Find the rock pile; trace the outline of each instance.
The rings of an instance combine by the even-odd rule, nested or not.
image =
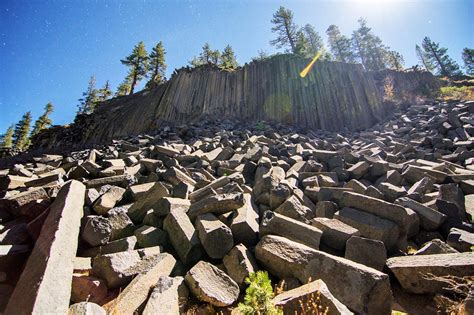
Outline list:
[[[64,155],[42,155],[27,163],[0,170],[0,250],[0,307],[6,314],[39,313],[103,314],[112,313],[179,314],[202,302],[228,311],[241,300],[246,286],[244,279],[255,270],[268,270],[274,280],[285,280],[287,290],[274,298],[274,302],[287,313],[300,312],[300,300],[315,292],[321,295],[320,302],[335,314],[389,314],[394,306],[392,288],[399,285],[406,294],[443,294],[442,282],[424,275],[461,277],[474,275],[474,254],[470,252],[474,242],[474,102],[414,105],[394,114],[391,120],[360,133],[339,134],[319,131],[306,131],[281,125],[274,126],[226,121],[208,121],[174,128],[163,127],[154,134],[115,140],[107,145]]]

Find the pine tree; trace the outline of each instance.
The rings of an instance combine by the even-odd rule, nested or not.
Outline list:
[[[128,75],[131,79],[130,88],[129,94],[133,94],[135,86],[137,85],[139,81],[145,77],[148,71],[149,64],[148,55],[143,41],[140,41],[134,48],[131,53],[131,54],[127,56],[124,60],[121,60],[122,63],[130,68]]]
[[[115,96],[124,96],[129,94],[131,89],[131,82],[132,80],[130,76],[126,76],[126,77],[122,83],[117,87],[117,90]]]
[[[386,64],[388,49],[389,48],[382,44],[382,40],[377,36],[373,34],[371,29],[367,25],[367,21],[361,17],[358,21],[359,23],[359,28],[353,32],[352,37],[352,44],[354,48],[356,55],[367,70],[377,71],[386,68]]]
[[[350,39],[343,35],[341,33],[339,29],[336,25],[330,25],[326,31],[326,33],[328,36],[328,41],[330,49],[335,60],[348,63],[355,63],[355,57],[351,47],[351,43]]]
[[[220,52],[217,50],[212,50],[210,44],[206,42],[202,47],[202,51],[199,56],[195,57],[189,62],[191,66],[196,67],[201,65],[210,64],[218,65],[221,55],[220,57]]]
[[[83,97],[77,100],[79,101],[78,110],[77,114],[89,114],[93,112],[99,100],[98,97],[98,91],[95,86],[96,85],[96,81],[95,76],[91,76],[88,85],[87,91],[82,93]]]
[[[386,54],[386,58],[387,58],[386,62],[389,68],[392,69],[399,71],[402,71],[404,66],[404,59],[402,55],[398,52],[391,50],[393,51],[388,51]]]
[[[464,68],[466,69],[466,73],[469,75],[474,75],[474,49],[464,48],[462,53],[462,57],[464,64]]]
[[[14,127],[13,125],[9,127],[4,135],[2,135],[0,145],[0,147],[5,148],[11,148],[13,144],[13,137],[14,131]]]
[[[297,36],[295,51],[295,55],[296,54],[304,58],[309,58],[312,54],[310,51],[311,49],[309,45],[309,42],[305,35],[306,34],[302,31],[298,31]]]
[[[269,56],[267,52],[263,50],[259,50],[258,52],[257,50],[258,56],[254,57],[251,58],[252,63],[253,62],[265,60],[265,59],[269,58]]]
[[[231,46],[227,45],[224,49],[221,55],[220,60],[220,68],[226,70],[234,70],[239,66],[234,52]]]
[[[98,90],[98,95],[97,97],[99,102],[101,102],[105,101],[110,98],[112,94],[113,94],[111,89],[110,86],[109,80],[107,80],[105,84],[102,88]]]
[[[434,64],[429,61],[425,53],[422,48],[418,45],[416,45],[415,48],[416,49],[416,53],[419,59],[426,71],[431,72],[433,72],[435,68]]]
[[[22,151],[26,150],[30,144],[30,140],[29,136],[31,120],[32,119],[31,114],[32,113],[28,111],[28,112],[24,114],[21,120],[16,124],[13,136],[13,139],[14,147],[19,150]]]
[[[164,82],[165,78],[165,73],[167,66],[165,62],[165,56],[166,52],[161,41],[152,49],[149,57],[150,63],[150,79],[147,84],[147,88],[151,88],[156,86]]]
[[[273,18],[270,22],[274,24],[271,31],[277,33],[277,38],[271,41],[270,40],[270,44],[280,48],[286,47],[288,51],[293,53],[297,53],[296,48],[298,33],[297,27],[293,20],[293,14],[291,10],[287,9],[282,6],[281,5],[277,12],[273,14]]]
[[[33,127],[33,129],[31,133],[31,137],[33,137],[39,133],[41,131],[51,126],[52,122],[50,118],[49,119],[49,115],[53,112],[54,108],[53,104],[49,102],[45,107],[45,111],[36,121]]]
[[[447,48],[440,47],[438,43],[433,42],[429,37],[425,37],[422,42],[422,46],[425,55],[428,61],[434,64],[438,75],[450,77],[461,74],[459,67],[455,61],[448,56],[447,52]]]
[[[304,34],[307,40],[308,44],[308,52],[311,56],[315,56],[318,52],[321,52],[321,56],[324,57],[326,56],[327,52],[324,46],[323,40],[319,34],[312,25],[308,24],[307,24],[301,29]]]

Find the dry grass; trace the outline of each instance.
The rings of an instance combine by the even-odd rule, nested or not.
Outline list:
[[[445,87],[441,87],[440,90],[440,97],[444,100],[448,101],[449,100],[474,100],[474,87],[472,86],[449,86]]]

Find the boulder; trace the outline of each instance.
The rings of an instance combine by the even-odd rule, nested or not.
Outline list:
[[[446,283],[438,280],[432,277],[452,276],[461,277],[474,275],[474,253],[470,253],[460,253],[410,256],[394,257],[388,259],[386,265],[394,275],[405,291],[417,294],[431,294],[442,293]]]
[[[447,238],[447,244],[459,251],[462,252],[471,252],[474,245],[474,233],[455,228],[452,228],[449,233],[449,234]]]
[[[136,230],[135,230],[134,234],[138,242],[138,245],[143,248],[147,247],[160,246],[168,246],[169,242],[168,233],[158,228],[153,227],[144,225]]]
[[[188,213],[189,218],[194,221],[196,217],[202,214],[208,213],[212,213],[218,215],[232,211],[240,208],[245,205],[244,197],[242,193],[230,193],[232,194],[211,195],[198,201],[193,203],[190,207]]]
[[[87,242],[91,246],[97,246],[105,244],[109,242],[112,231],[112,227],[110,223],[109,219],[101,216],[96,216],[92,215],[85,218],[85,224],[81,234],[82,239]]]
[[[204,249],[209,256],[210,257],[216,259],[221,259],[233,248],[234,243],[231,229],[221,222],[217,217],[210,213],[206,213],[197,217],[195,225],[199,238]]]
[[[420,219],[420,224],[423,229],[428,231],[432,231],[437,229],[443,224],[446,219],[446,215],[425,205],[406,197],[396,199],[395,203],[405,207],[411,209],[417,213]]]
[[[183,277],[178,277],[160,276],[149,298],[143,311],[143,315],[168,314],[181,314],[184,310],[188,297],[188,290],[185,284]]]
[[[70,306],[67,313],[69,315],[106,315],[106,311],[100,306],[94,303],[90,302],[79,302],[81,303],[77,303]]]
[[[116,203],[120,201],[125,193],[125,189],[120,187],[114,186],[113,185],[110,189],[96,200],[93,206],[94,211],[99,215],[103,215],[107,213],[107,211],[115,207]]]
[[[187,285],[190,291],[198,300],[209,303],[212,305],[219,307],[223,307],[231,305],[236,301],[239,295],[239,288],[236,282],[221,270],[209,263],[202,261],[200,261],[192,268],[187,272],[185,279]]]
[[[141,222],[146,214],[148,210],[153,209],[157,204],[159,200],[163,197],[169,196],[169,192],[167,188],[161,182],[157,182],[149,189],[148,193],[144,198],[137,201],[128,209],[128,215],[133,221],[137,222]]]
[[[426,243],[418,250],[413,254],[416,255],[426,255],[443,254],[454,253],[458,253],[458,251],[439,239],[433,239],[433,240]]]
[[[360,232],[356,229],[351,226],[340,221],[336,219],[320,218],[314,218],[311,222],[312,225],[322,231],[321,242],[330,247],[334,249],[341,250],[345,250],[347,240],[353,236],[359,236]]]
[[[291,196],[277,208],[276,207],[275,212],[290,218],[301,221],[307,223],[310,219],[314,218],[314,214],[312,210],[301,203],[296,196]]]
[[[258,220],[259,216],[254,203],[250,194],[244,193],[245,204],[241,207],[233,211],[227,218],[225,222],[231,229],[235,245],[236,244],[241,243],[247,246],[253,246],[258,242],[257,234],[259,230]]]
[[[164,222],[164,230],[168,233],[171,243],[181,260],[186,265],[191,265],[198,261],[203,254],[203,249],[200,242],[199,237],[195,229],[185,212],[172,210],[167,216]]]
[[[233,248],[228,253],[223,259],[223,263],[228,275],[241,287],[243,287],[245,283],[245,278],[249,276],[249,274],[257,271],[258,267],[254,257],[252,253],[242,244],[238,244]]]
[[[347,240],[345,251],[345,258],[350,260],[364,265],[375,269],[381,271],[383,270],[387,257],[387,253],[383,242],[376,240],[354,236]]]
[[[178,198],[164,197],[159,200],[158,201],[155,207],[153,207],[153,208],[155,215],[160,216],[165,216],[173,209],[184,212],[185,213],[189,211],[190,205],[191,204],[189,200]]]

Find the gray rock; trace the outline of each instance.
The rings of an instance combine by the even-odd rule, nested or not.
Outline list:
[[[239,288],[236,282],[221,270],[209,263],[200,260],[186,275],[185,280],[191,293],[198,299],[201,301],[206,302],[218,307],[222,307],[232,305],[237,299],[239,295]]]
[[[94,303],[90,302],[82,302],[71,305],[67,313],[69,315],[106,315],[106,311],[100,306]]]
[[[433,240],[426,243],[418,250],[416,251],[414,255],[426,255],[443,254],[454,253],[458,253],[458,251],[439,239],[433,239]]]
[[[330,247],[339,250],[345,250],[347,240],[354,236],[359,236],[360,232],[356,229],[351,226],[340,221],[336,219],[320,218],[316,218],[311,221],[311,224],[322,231],[321,242]]]
[[[470,233],[470,232],[455,228],[452,228],[447,238],[447,244],[459,251],[462,252],[471,252],[474,245],[474,233]]]
[[[407,197],[398,198],[395,203],[411,209],[417,213],[420,219],[420,224],[423,229],[428,231],[432,231],[437,229],[443,224],[446,219],[446,215],[438,211],[424,205]]]
[[[188,290],[184,282],[184,277],[176,277],[160,276],[149,298],[143,311],[143,315],[168,314],[179,314],[184,311],[188,297]]]
[[[375,269],[381,271],[383,270],[387,257],[387,253],[383,242],[376,240],[354,236],[347,240],[345,252],[345,258],[364,265]]]
[[[216,259],[221,259],[231,250],[234,245],[231,229],[221,222],[217,217],[210,213],[206,213],[197,217],[195,225],[199,238],[204,249],[209,256],[210,257]]]
[[[137,239],[139,246],[143,248],[148,247],[158,246],[162,246],[167,247],[169,243],[168,233],[158,228],[157,228],[144,225],[136,230],[135,230],[134,234]]]
[[[257,271],[258,267],[254,257],[252,253],[242,244],[237,244],[223,259],[223,263],[228,275],[241,287],[243,287],[245,283],[245,278],[249,276],[249,274]]]
[[[91,216],[86,217],[84,227],[81,234],[82,239],[92,246],[97,246],[105,244],[109,242],[112,232],[112,227],[108,219],[104,217],[100,216],[95,216],[91,215]]]

